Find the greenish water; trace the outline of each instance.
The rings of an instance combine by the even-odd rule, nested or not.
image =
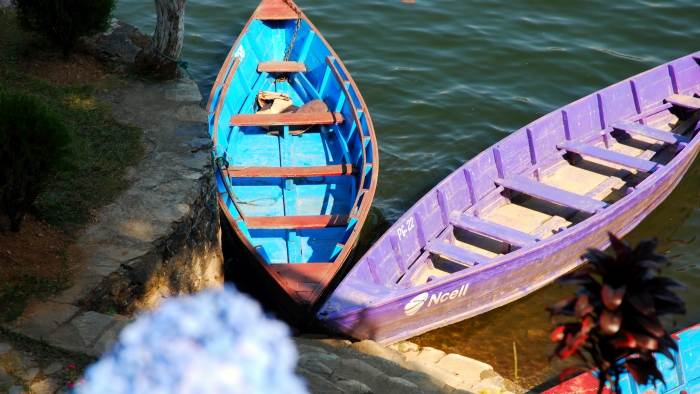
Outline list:
[[[377,237],[430,188],[464,162],[526,124],[581,97],[657,65],[700,50],[700,4],[690,0],[644,1],[608,1],[418,0],[412,5],[396,0],[358,0],[340,1],[298,0],[300,6],[339,55],[357,83],[371,113],[379,143],[381,168],[378,189],[365,233],[365,245]],[[513,378],[513,341],[518,346],[519,376],[523,385],[534,386],[557,374],[562,364],[546,361],[553,348],[546,335],[551,326],[544,308],[571,293],[554,284],[523,299],[484,315],[413,338],[416,343],[462,354],[490,363],[504,376]],[[625,239],[633,244],[646,237],[659,236],[662,250],[674,263],[663,272],[687,285],[681,293],[688,305],[688,314],[668,323],[674,330],[700,322],[700,246],[700,164],[698,160],[669,199]],[[255,0],[233,2],[187,1],[184,55],[205,99],[231,45],[259,2]],[[139,27],[150,34],[155,24],[153,1],[120,0],[115,16]]]

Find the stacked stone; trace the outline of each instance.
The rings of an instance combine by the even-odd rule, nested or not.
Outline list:
[[[456,354],[449,354],[430,347],[420,347],[413,343],[404,341],[386,348],[370,340],[353,343],[347,340],[325,339],[293,338],[300,353],[297,370],[297,374],[306,378],[311,394],[501,394],[510,393],[506,388],[504,379],[487,364]]]
[[[0,394],[23,394],[28,387],[33,394],[52,394],[59,390],[67,382],[68,366],[60,363],[54,363],[43,366],[33,358],[31,354],[15,349],[8,343],[0,342]]]

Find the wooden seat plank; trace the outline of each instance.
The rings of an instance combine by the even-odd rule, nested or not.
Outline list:
[[[307,72],[306,64],[292,61],[271,61],[269,62],[262,62],[258,64],[257,71],[259,72],[278,73]]]
[[[227,176],[235,178],[284,178],[307,177],[336,176],[351,175],[357,171],[352,164],[337,164],[339,165],[317,166],[287,167],[230,167],[224,171]]]
[[[569,207],[584,212],[592,214],[601,209],[605,208],[608,204],[604,202],[580,195],[535,181],[518,175],[514,175],[505,179],[497,179],[495,183],[508,189],[516,191],[564,206]]]
[[[484,263],[490,261],[491,258],[475,253],[452,244],[450,244],[440,240],[431,240],[426,245],[424,249],[430,253],[437,254],[451,260],[462,263],[471,265],[475,263]]]
[[[619,130],[647,137],[671,144],[687,143],[691,140],[687,137],[669,132],[666,132],[652,127],[625,120],[618,120],[610,124],[612,128]]]
[[[602,160],[634,169],[647,172],[654,172],[659,166],[659,164],[654,162],[627,155],[617,152],[605,149],[579,142],[571,141],[566,141],[566,142],[558,145],[558,149],[564,149],[569,152],[572,152]]]
[[[259,5],[254,14],[254,18],[260,20],[291,20],[298,19],[297,13],[283,0],[265,0]]]
[[[692,109],[696,110],[700,108],[700,98],[689,96],[677,94],[673,94],[665,99],[665,101],[674,105]]]
[[[247,228],[252,229],[307,229],[333,227],[346,227],[350,219],[348,215],[311,215],[309,216],[247,216],[245,221]]]
[[[531,235],[484,219],[455,211],[450,216],[450,223],[455,227],[470,231],[482,235],[489,237],[520,247],[524,247],[538,241],[538,239]]]
[[[269,114],[240,114],[232,116],[230,122],[230,126],[281,126],[288,125],[292,126],[296,125],[300,126],[313,125],[325,125],[338,123],[339,124],[343,122],[343,118],[340,113],[330,112],[322,113],[291,113]]]

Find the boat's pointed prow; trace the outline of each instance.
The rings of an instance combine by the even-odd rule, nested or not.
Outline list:
[[[290,0],[263,0],[254,13],[254,19],[263,20],[284,20],[297,19],[299,16],[296,11],[292,8],[291,4],[295,4]]]

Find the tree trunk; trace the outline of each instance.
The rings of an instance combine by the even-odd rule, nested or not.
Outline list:
[[[161,53],[172,59],[180,60],[184,36],[184,20],[186,0],[155,0],[157,20],[153,41],[141,50],[136,57],[135,62],[137,69],[141,72],[162,79],[172,79],[179,76],[178,63],[165,57]],[[153,46],[154,42],[157,48]]]

